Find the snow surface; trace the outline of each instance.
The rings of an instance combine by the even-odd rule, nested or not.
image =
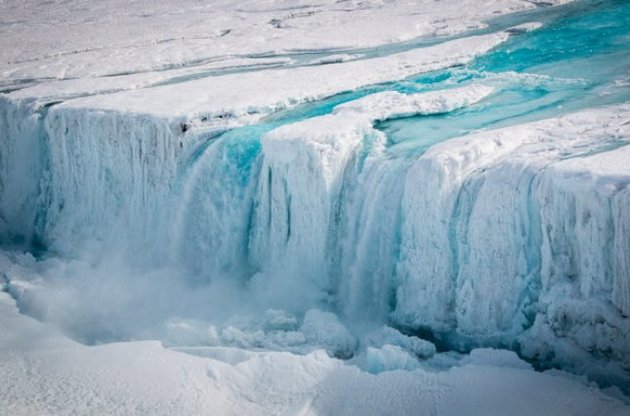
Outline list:
[[[84,0],[73,0],[62,4],[32,1],[0,3],[0,72],[5,83],[28,83],[34,80],[98,77],[171,69],[186,66],[200,66],[221,61],[227,68],[241,65],[230,63],[230,58],[247,58],[296,53],[367,48],[415,39],[424,36],[449,35],[484,26],[483,20],[497,15],[535,8],[534,2],[522,0],[490,0],[480,7],[472,0],[463,1],[452,0],[440,2],[438,7],[431,0],[386,2],[379,0],[362,1],[354,0],[340,2],[331,0],[307,1],[280,0],[235,2],[230,0],[213,1],[211,5],[192,0],[176,2],[160,1],[150,3],[110,0],[97,4]],[[555,0],[548,3],[559,4],[564,0]]]
[[[239,74],[230,74],[198,79],[180,84],[174,84],[113,94],[85,97],[65,102],[54,110],[65,108],[94,109],[149,114],[167,119],[202,117],[212,118],[225,113],[232,117],[238,117],[250,114],[262,114],[306,101],[310,101],[344,91],[353,90],[367,85],[402,79],[412,75],[466,63],[509,38],[506,32],[486,34],[447,41],[433,46],[362,60],[318,66],[311,66],[286,69],[277,69]],[[27,90],[19,91],[14,94],[16,98],[39,94],[38,88],[34,86],[33,91]],[[160,99],[168,96],[168,100]]]

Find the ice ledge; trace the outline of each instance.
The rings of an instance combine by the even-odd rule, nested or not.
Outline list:
[[[468,86],[443,90],[412,94],[404,94],[393,91],[389,91],[370,95],[338,106],[334,109],[333,114],[338,115],[354,115],[366,118],[372,122],[398,117],[404,117],[422,114],[436,114],[449,112],[475,103],[485,98],[493,92],[494,88],[484,85],[473,84]]]
[[[249,114],[263,114],[303,102],[318,99],[344,91],[352,90],[368,85],[407,78],[412,75],[466,63],[506,40],[510,34],[504,32],[470,37],[445,42],[437,45],[371,59],[333,64],[322,67],[303,67],[219,76],[190,81],[185,83],[70,100],[60,105],[59,108],[77,108],[139,113],[169,118],[183,116],[191,118],[207,115],[227,114],[234,118]]]

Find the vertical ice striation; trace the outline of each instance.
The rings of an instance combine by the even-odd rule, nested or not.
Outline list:
[[[314,287],[323,298],[328,293],[337,293],[336,303],[341,312],[356,318],[384,320],[393,300],[394,273],[397,256],[400,220],[399,216],[403,179],[408,162],[389,158],[385,149],[386,137],[371,126],[374,121],[403,115],[440,113],[452,111],[483,99],[494,90],[478,84],[449,90],[408,95],[392,92],[377,93],[335,108],[333,114],[309,119],[275,129],[262,137],[262,162],[251,243],[252,263],[266,278],[297,286],[293,294],[304,293],[304,287]]]
[[[345,119],[335,116],[322,116],[273,130],[262,137],[263,160],[256,199],[257,203],[251,242],[251,261],[267,278],[273,281],[277,279],[296,288],[295,294],[304,293],[304,288],[322,292],[313,296],[323,298],[331,288],[328,280],[329,240],[330,227],[334,222],[346,168],[356,156],[358,147],[372,130],[368,120],[359,119],[349,123]]]
[[[630,257],[628,246],[628,232],[630,177],[627,167],[630,146],[625,146],[583,158],[571,158],[560,162],[545,171],[541,179],[541,184],[536,193],[540,204],[542,237],[541,254],[541,267],[542,289],[540,303],[547,309],[546,322],[556,336],[573,340],[579,347],[601,358],[605,357],[625,363],[630,362],[630,324],[627,319],[628,313],[630,274],[627,267]]]
[[[459,201],[459,212],[454,214],[455,222],[451,224],[453,238],[450,242],[457,256],[457,293],[455,298],[458,333],[465,336],[476,337],[492,336],[500,332],[508,336],[518,334],[531,324],[530,320],[535,312],[535,304],[538,291],[538,259],[537,248],[539,236],[536,208],[532,207],[531,190],[536,184],[536,175],[540,167],[527,161],[516,159],[486,167],[472,174],[466,185],[467,200]]]
[[[46,225],[48,242],[54,250],[71,254],[85,241],[103,241],[107,247],[116,247],[140,255],[146,247],[156,248],[154,243],[166,239],[165,224],[169,224],[168,195],[177,174],[179,156],[183,150],[183,133],[172,124],[145,116],[124,114],[113,112],[90,111],[61,105],[49,112],[46,122],[46,129],[49,135],[51,196]]]
[[[630,254],[628,254],[628,247],[630,247],[630,214],[628,214],[628,207],[630,207],[630,192],[627,185],[624,192],[619,192],[612,196],[611,207],[613,223],[615,228],[613,247],[614,254],[612,273],[614,277],[614,283],[612,293],[612,301],[626,317],[630,315],[630,273]]]
[[[383,141],[375,141],[366,149],[361,162],[355,165],[348,176],[339,208],[340,219],[334,234],[337,244],[338,263],[333,263],[333,272],[338,285],[337,303],[344,316],[354,321],[369,321],[376,323],[386,320],[389,312],[393,305],[396,280],[395,272],[400,240],[401,201],[407,164],[384,157]]]
[[[40,221],[38,208],[45,193],[46,184],[42,174],[46,168],[47,156],[47,140],[42,121],[49,107],[30,100],[13,101],[0,95],[0,240],[4,243],[30,246],[39,244],[36,224]]]
[[[430,328],[446,332],[456,329],[462,335],[470,337],[492,336],[503,331],[521,332],[525,323],[523,304],[531,301],[528,297],[535,266],[531,264],[529,239],[535,238],[536,226],[530,217],[529,189],[536,169],[523,162],[497,163],[512,146],[491,142],[485,144],[484,149],[475,146],[461,151],[430,151],[417,161],[409,172],[403,201],[404,213],[401,259],[398,268],[399,277],[403,282],[399,289],[397,315],[405,325]],[[424,298],[438,300],[434,302],[417,302]]]
[[[488,343],[521,348],[526,356],[568,364],[585,351],[598,358],[614,357],[618,362],[629,363],[627,306],[628,282],[627,220],[629,216],[627,201],[629,178],[625,161],[628,157],[630,136],[624,121],[627,105],[612,109],[603,109],[513,128],[478,133],[435,146],[416,161],[409,171],[403,201],[403,228],[396,308],[392,316],[396,324],[413,329],[430,329],[442,334],[451,345],[460,346]],[[593,117],[606,117],[606,123],[592,124]]]

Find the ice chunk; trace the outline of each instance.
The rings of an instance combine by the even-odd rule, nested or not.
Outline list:
[[[261,348],[265,346],[265,333],[261,329],[249,331],[232,326],[228,326],[222,329],[221,334],[222,341],[229,345],[234,345],[243,348]]]
[[[274,309],[268,309],[265,313],[265,330],[289,331],[297,329],[298,325],[298,321],[296,317],[286,311]]]
[[[507,29],[508,32],[514,34],[521,34],[519,33],[529,32],[538,29],[543,26],[543,24],[539,22],[529,22],[514,26]]]
[[[386,344],[395,346],[415,355],[417,358],[429,358],[435,354],[436,350],[435,346],[430,342],[420,338],[407,336],[395,329],[387,326],[382,327],[373,331],[366,336],[363,341],[368,347],[381,347]]]
[[[380,348],[368,347],[366,355],[367,365],[367,369],[370,373],[375,374],[387,371],[400,370],[413,370],[420,367],[418,360],[411,355],[404,349],[395,345],[385,344]]]
[[[339,320],[335,314],[317,309],[310,309],[305,315],[304,320],[300,329],[310,343],[324,347],[330,355],[341,358],[348,358],[353,355],[357,347],[357,341],[354,337]]]

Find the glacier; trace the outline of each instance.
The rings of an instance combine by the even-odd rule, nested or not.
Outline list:
[[[59,68],[34,65],[25,57],[4,74],[7,87],[0,96],[0,281],[22,312],[56,326],[73,339],[107,349],[108,342],[158,339],[170,350],[221,362],[216,371],[242,383],[248,372],[286,363],[294,353],[306,357],[296,365],[324,371],[338,365],[320,355],[319,349],[380,378],[396,370],[436,372],[455,371],[468,378],[468,366],[505,367],[513,371],[561,369],[630,393],[630,80],[627,69],[630,7],[622,1],[608,0],[596,7],[580,2],[503,17],[488,25],[472,22],[465,28],[430,26],[439,41],[407,43],[418,35],[392,40],[386,28],[369,44],[337,45],[309,37],[316,52],[266,51],[264,45],[228,38],[225,48],[236,52],[224,60],[200,55],[194,65],[164,42],[142,44],[114,67],[91,68],[93,58],[70,53],[63,79],[49,80]],[[132,58],[155,52],[154,47],[166,57],[148,69]],[[270,26],[287,25],[290,37],[308,29],[279,20]],[[186,46],[192,55],[203,50],[197,38]],[[337,370],[340,378],[352,378],[354,369]]]

